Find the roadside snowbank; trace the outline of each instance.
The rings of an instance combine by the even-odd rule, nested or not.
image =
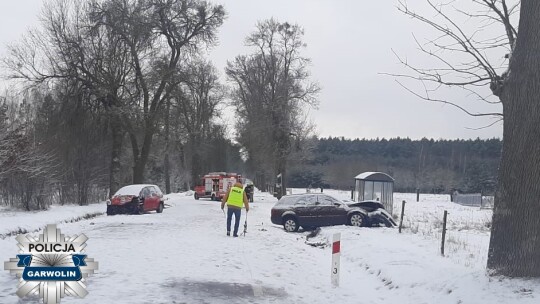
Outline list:
[[[86,206],[68,205],[61,206],[55,205],[50,206],[48,210],[42,211],[31,211],[11,210],[6,208],[0,209],[0,239],[19,233],[23,233],[36,232],[44,228],[47,224],[56,223],[65,223],[77,221],[81,219],[89,218],[101,215],[105,213],[106,207],[105,202],[92,204]]]

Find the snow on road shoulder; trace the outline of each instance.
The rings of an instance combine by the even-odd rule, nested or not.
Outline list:
[[[469,254],[470,247],[458,247],[445,258],[439,254],[439,241],[436,237],[438,208],[452,208],[452,228],[468,228],[471,233],[481,226],[466,224],[481,221],[483,216],[469,209],[461,209],[435,197],[418,204],[411,204],[408,209],[411,223],[425,219],[425,224],[417,229],[433,230],[433,234],[414,232],[410,226],[400,235],[396,229],[384,228],[359,228],[346,226],[324,227],[318,235],[307,241],[309,232],[286,233],[281,226],[270,224],[270,210],[277,200],[269,194],[257,191],[247,218],[247,234],[238,238],[226,237],[225,232],[225,217],[218,202],[203,199],[195,200],[191,192],[166,195],[169,208],[160,214],[102,216],[88,221],[60,224],[59,227],[66,236],[83,233],[89,237],[87,254],[99,262],[100,268],[88,281],[89,294],[85,299],[65,298],[61,303],[164,303],[228,303],[298,303],[315,304],[342,303],[349,304],[364,303],[515,304],[527,304],[538,303],[540,281],[498,278],[487,276],[482,259],[475,257],[469,259],[473,265],[466,265],[454,256]],[[341,271],[340,288],[331,288],[331,238],[335,232],[341,232]],[[18,280],[4,271],[0,276],[0,303],[17,303],[16,288]],[[0,255],[4,260],[17,254],[14,238],[0,239]],[[481,240],[490,235],[486,229],[477,232]],[[47,212],[36,220],[49,224]],[[25,223],[24,214],[16,213],[17,222]],[[243,211],[240,228],[241,233],[247,216]],[[477,241],[473,238],[469,238],[470,244]],[[347,191],[336,194],[346,196]]]
[[[334,233],[341,232],[342,285],[351,285],[361,277],[360,273],[369,274],[370,278],[381,283],[376,289],[386,300],[394,298],[401,299],[399,303],[491,303],[505,304],[509,303],[530,304],[537,303],[540,297],[539,280],[508,279],[488,276],[484,267],[477,267],[473,269],[460,264],[447,257],[442,257],[438,251],[438,247],[430,240],[420,238],[413,234],[398,234],[397,229],[381,228],[359,228],[339,226],[323,228],[319,237],[330,241]]]
[[[70,205],[59,206],[55,205],[50,206],[48,210],[42,211],[30,211],[30,212],[5,208],[0,208],[0,238],[2,238],[12,234],[15,232],[20,232],[24,233],[29,232],[33,232],[43,228],[48,224],[67,222],[74,221],[83,218],[96,216],[102,214],[106,211],[106,206],[104,202],[100,203],[92,204],[86,206]]]

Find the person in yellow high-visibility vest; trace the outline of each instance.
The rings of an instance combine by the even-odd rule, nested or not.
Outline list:
[[[222,211],[227,203],[227,236],[230,236],[232,217],[234,213],[235,221],[233,236],[238,238],[238,231],[240,220],[242,207],[245,205],[246,211],[247,213],[249,210],[249,203],[245,192],[241,183],[237,182],[231,188],[227,194],[223,197],[221,205]]]

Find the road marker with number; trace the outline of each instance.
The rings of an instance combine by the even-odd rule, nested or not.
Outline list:
[[[332,259],[331,280],[332,284],[335,288],[339,286],[340,261],[340,243],[341,233],[336,233],[333,235],[332,252]]]

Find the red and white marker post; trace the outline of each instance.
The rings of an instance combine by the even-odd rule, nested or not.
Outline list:
[[[333,235],[332,254],[332,263],[331,276],[331,280],[333,287],[338,287],[339,285],[340,262],[340,243],[341,233],[336,233]]]

